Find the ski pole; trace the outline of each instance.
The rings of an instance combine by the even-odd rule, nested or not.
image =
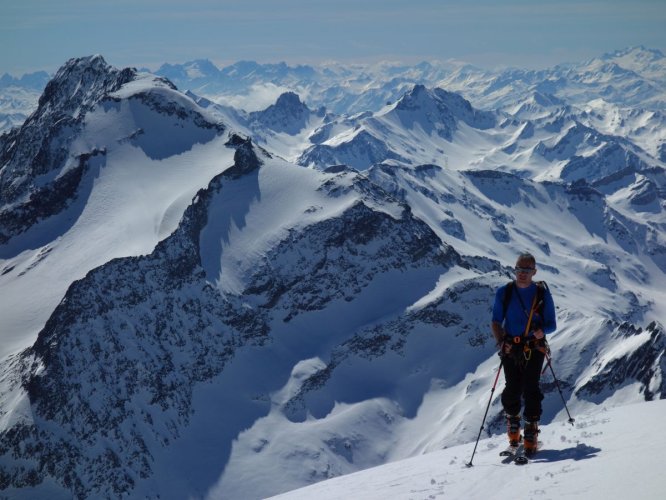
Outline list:
[[[575,421],[572,417],[570,413],[568,408],[560,386],[559,381],[555,374],[551,361],[551,357],[547,354],[547,363],[550,368],[552,374],[557,388],[563,402],[566,411],[569,418],[568,422],[573,426]]]
[[[500,373],[502,369],[504,359],[502,355],[500,365],[498,369],[496,377],[491,390],[491,394],[485,412],[477,438],[473,452],[469,462],[465,465],[468,467],[474,466],[472,462],[480,439],[481,434],[483,430],[486,418],[489,410]]]

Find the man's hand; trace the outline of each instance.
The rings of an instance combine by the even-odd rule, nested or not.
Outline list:
[[[542,329],[538,329],[533,332],[534,337],[539,340],[544,338],[545,336],[545,335]]]
[[[497,343],[497,347],[500,354],[501,355],[506,354],[510,354],[512,349],[512,345],[508,342],[504,341]]]

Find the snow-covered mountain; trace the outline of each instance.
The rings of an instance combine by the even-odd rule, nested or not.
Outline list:
[[[262,498],[340,475],[474,441],[498,364],[488,327],[493,290],[510,279],[516,254],[526,249],[537,255],[539,278],[548,281],[557,303],[559,329],[550,340],[559,382],[574,415],[666,397],[664,317],[666,260],[664,164],[655,154],[658,132],[641,133],[639,122],[659,119],[657,113],[631,114],[596,97],[586,109],[571,105],[556,95],[536,91],[520,105],[488,111],[449,89],[412,85],[388,105],[356,115],[340,115],[309,107],[297,94],[286,92],[267,108],[248,112],[178,89],[168,79],[131,69],[117,70],[98,56],[68,61],[47,86],[36,110],[22,126],[1,137],[0,340],[0,489],[13,498],[130,497]],[[553,379],[547,374],[543,422],[556,429],[565,414]],[[487,433],[502,433],[501,409],[495,397],[486,427]],[[603,117],[605,107],[625,118],[626,135]],[[188,68],[190,78],[214,70],[202,64]],[[252,68],[239,65],[235,70],[251,79]]]
[[[664,164],[661,158],[661,146],[654,148],[662,140],[658,114],[643,115],[643,123],[651,122],[651,132],[646,131],[647,127],[628,127],[646,150],[628,138],[599,131],[591,125],[599,125],[608,130],[604,123],[596,123],[592,112],[585,111],[579,116],[568,106],[562,106],[561,102],[537,94],[516,108],[514,116],[503,112],[488,112],[475,109],[470,102],[455,94],[441,90],[416,86],[395,104],[386,107],[378,113],[368,113],[353,117],[332,118],[309,135],[307,147],[296,162],[306,166],[346,164],[362,170],[383,162],[406,165],[433,163],[459,170],[498,170],[542,180],[573,182],[585,181],[611,195],[619,191],[632,193],[629,198],[637,197],[637,204],[648,203],[664,185]],[[651,194],[643,198],[646,188]]]
[[[414,164],[436,162],[445,155],[445,147],[452,142],[454,133],[461,128],[472,132],[487,130],[495,126],[497,118],[493,113],[480,111],[473,108],[470,103],[458,95],[441,89],[428,89],[418,84],[396,103],[388,106],[377,114],[359,116],[357,120],[351,120],[350,127],[345,130],[339,120],[336,127],[343,130],[325,141],[308,148],[298,160],[300,164],[311,166],[342,163],[361,169],[386,160],[398,160],[404,163]],[[315,131],[314,136],[322,135],[320,131]]]
[[[0,155],[3,165],[0,171],[0,221],[3,301],[0,305],[4,333],[0,356],[32,343],[71,283],[113,258],[150,252],[158,241],[172,232],[193,195],[208,182],[233,155],[224,144],[228,139],[221,124],[165,80],[128,69],[120,71],[108,66],[100,56],[69,61],[48,85],[38,108],[22,127],[0,137]]]

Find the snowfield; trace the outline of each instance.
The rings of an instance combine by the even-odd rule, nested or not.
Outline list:
[[[506,445],[506,436],[495,436],[481,440],[472,467],[468,467],[474,443],[457,446],[329,480],[273,497],[274,500],[336,500],[347,498],[357,500],[427,500],[439,498],[479,500],[490,498],[500,500],[529,499],[573,499],[600,500],[633,498],[645,500],[662,500],[666,487],[666,476],[660,472],[666,436],[660,431],[666,411],[666,400],[612,408],[599,407],[594,411],[576,417],[574,426],[565,421],[556,421],[541,428],[542,449],[527,465],[516,465],[497,455]]]

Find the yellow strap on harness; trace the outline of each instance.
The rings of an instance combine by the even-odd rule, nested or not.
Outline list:
[[[531,307],[526,326],[523,336],[523,338],[527,338],[530,331],[531,322],[535,311],[537,298],[537,294],[535,294]],[[527,341],[524,345],[524,356],[526,361],[530,361],[532,353],[532,349],[528,346]]]
[[[527,322],[523,337],[527,337],[530,331],[531,322],[534,314],[536,305],[537,296],[535,293],[528,318],[528,322]]]

